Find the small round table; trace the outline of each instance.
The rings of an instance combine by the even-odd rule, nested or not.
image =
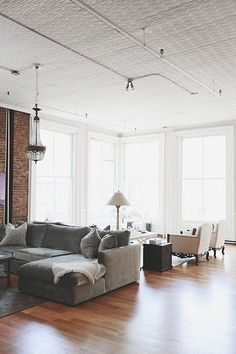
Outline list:
[[[11,284],[10,275],[11,261],[13,258],[14,257],[10,254],[8,254],[0,253],[0,264],[6,264],[7,266],[6,273],[7,283],[9,287]]]

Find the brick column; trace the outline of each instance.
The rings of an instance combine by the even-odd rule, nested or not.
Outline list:
[[[0,107],[0,171],[1,173],[5,173],[6,171],[6,109]],[[4,218],[4,206],[2,205],[0,205],[0,221],[1,223]]]
[[[12,160],[10,161],[11,173],[12,173],[10,187],[10,198],[11,196],[10,205],[11,209],[10,213],[11,217],[11,222],[14,223],[19,220],[27,221],[28,215],[28,200],[29,178],[29,161],[25,153],[29,140],[29,129],[30,122],[28,114],[22,112],[12,111],[12,117],[13,121],[12,128]],[[6,157],[7,137],[6,114],[6,109],[0,107],[0,172],[6,172]],[[0,206],[0,223],[4,217],[4,206]]]

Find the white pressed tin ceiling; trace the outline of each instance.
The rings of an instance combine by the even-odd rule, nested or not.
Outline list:
[[[236,0],[151,0],[145,1],[129,0],[84,0],[87,5],[126,32],[153,50],[158,54],[161,48],[165,49],[164,58],[197,79],[192,79],[156,57],[90,12],[82,8],[77,0],[0,0],[0,66],[21,71],[16,78],[8,72],[0,69],[0,104],[17,107],[29,111],[34,103],[35,72],[31,69],[33,63],[39,63],[43,66],[39,73],[40,93],[39,103],[45,117],[50,114],[70,120],[92,124],[102,129],[106,128],[117,133],[133,133],[135,126],[138,132],[150,130],[158,130],[163,126],[179,127],[189,125],[236,120]],[[147,75],[155,72],[160,75],[146,77],[138,80],[134,80],[135,92],[125,92],[126,79]],[[218,90],[222,90],[222,97],[218,95]],[[187,92],[199,92],[192,96]],[[84,118],[87,112],[89,118]],[[173,81],[166,80],[163,76]]]

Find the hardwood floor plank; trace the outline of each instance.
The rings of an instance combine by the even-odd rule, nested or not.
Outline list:
[[[193,263],[179,265],[168,271],[161,273],[146,271],[141,273],[140,284],[132,284],[109,293],[75,307],[71,307],[48,301],[42,304],[13,315],[0,319],[0,354],[37,354],[71,354],[75,353],[90,354],[180,354],[197,354],[201,353],[214,354],[236,354],[236,246],[227,245],[225,258],[220,253],[215,260],[211,255],[209,262],[201,260],[198,267]],[[14,284],[18,283],[15,277]]]

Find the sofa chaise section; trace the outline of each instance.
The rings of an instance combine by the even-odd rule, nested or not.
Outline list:
[[[140,274],[140,245],[129,245],[99,252],[98,261],[106,266],[106,274],[92,284],[80,273],[71,273],[64,275],[58,283],[54,285],[54,279],[52,269],[52,265],[57,262],[60,263],[77,261],[88,262],[92,260],[87,259],[81,254],[74,254],[46,259],[28,263],[24,265],[20,268],[18,273],[19,277],[19,289],[24,292],[34,295],[43,297],[69,305],[76,305],[83,302],[100,295],[133,282],[138,282]]]
[[[72,254],[68,255],[31,262],[24,265],[20,268],[18,273],[19,277],[18,287],[22,291],[33,295],[42,297],[69,305],[75,305],[105,293],[105,280],[103,277],[99,279],[93,284],[89,283],[88,279],[80,273],[71,273],[64,275],[58,283],[54,285],[54,278],[52,270],[52,266],[54,263],[75,262],[89,262],[90,260],[85,258],[82,254]]]

